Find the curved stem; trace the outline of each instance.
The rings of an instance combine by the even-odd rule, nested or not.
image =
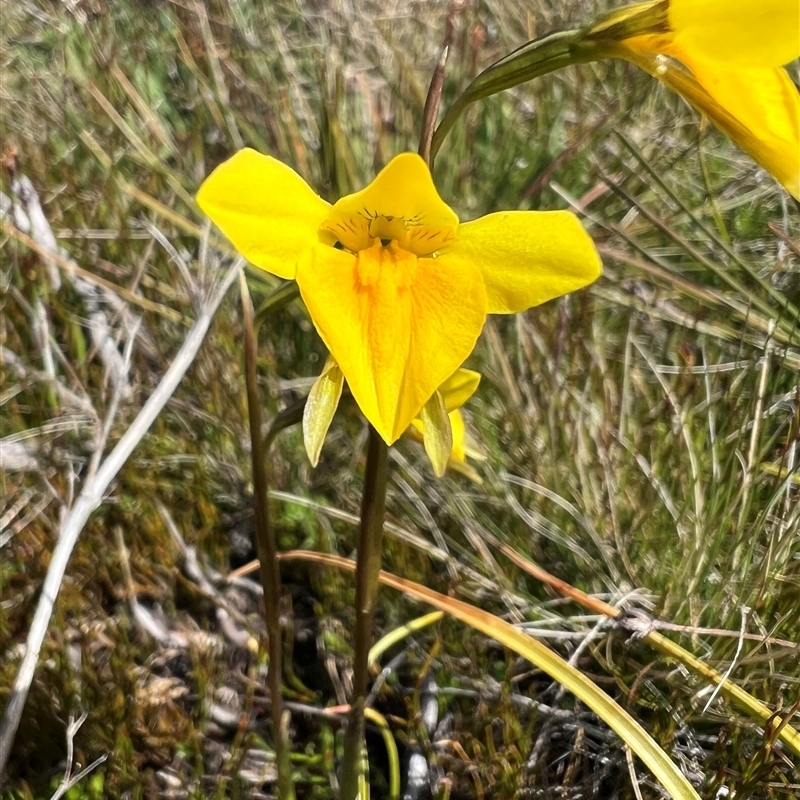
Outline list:
[[[583,30],[572,30],[554,33],[524,45],[480,73],[448,110],[435,132],[430,147],[430,157],[432,161],[452,127],[468,106],[477,101],[568,65],[595,60],[599,57],[595,42],[585,40]]]
[[[429,150],[431,164],[447,134],[459,117],[471,103],[569,65],[590,62],[609,57],[608,48],[627,39],[644,34],[655,34],[669,31],[669,0],[645,0],[600,14],[580,29],[555,32],[525,44],[493,64],[477,76],[450,108],[435,132]]]
[[[359,783],[363,775],[362,753],[364,746],[364,713],[368,681],[368,660],[372,636],[372,628],[379,587],[384,516],[387,480],[388,447],[377,432],[370,426],[357,556],[356,581],[356,617],[353,694],[345,738],[341,792],[341,800],[355,800],[359,795]]]

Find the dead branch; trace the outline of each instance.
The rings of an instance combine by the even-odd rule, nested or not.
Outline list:
[[[156,388],[113,450],[84,485],[76,502],[64,516],[60,528],[60,533],[42,589],[40,598],[29,633],[26,648],[9,701],[0,724],[0,777],[4,773],[35,671],[41,649],[70,556],[80,533],[91,515],[101,503],[111,483],[166,404],[195,358],[202,344],[216,310],[244,262],[240,257],[229,268],[217,285],[206,295],[197,319],[172,363]]]

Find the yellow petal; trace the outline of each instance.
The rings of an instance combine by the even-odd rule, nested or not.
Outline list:
[[[454,442],[453,450],[454,458],[457,452],[463,453],[461,458],[464,460],[468,459],[479,461],[485,461],[487,457],[485,453],[469,432],[464,422],[463,416],[460,411],[455,411],[451,413],[451,424],[453,432]],[[460,444],[455,443],[458,440]]]
[[[485,293],[479,271],[474,266],[442,263],[442,259],[418,258],[392,245],[383,248],[380,243],[356,255],[318,244],[298,265],[297,278],[303,299],[317,330],[340,367],[361,410],[389,445],[402,434],[437,388],[450,377],[472,351],[485,319]]]
[[[711,82],[708,75],[697,76],[709,93],[739,124],[726,131],[724,119],[710,118],[724,131],[770,173],[774,175],[793,197],[800,200],[800,94],[784,68],[769,70],[753,70],[729,73]]]
[[[433,395],[424,405],[421,411],[421,417],[424,448],[431,462],[436,477],[442,477],[445,473],[454,443],[454,439],[450,420],[441,394],[437,390]]]
[[[534,212],[511,211],[492,214],[459,226],[457,240],[436,259],[438,264],[475,264],[482,273],[486,288],[488,313],[515,313],[576,290],[594,281],[602,272],[601,262],[593,242],[574,215],[565,211]]]
[[[738,68],[755,68],[778,67],[800,57],[800,6],[797,0],[669,0],[668,17],[676,48],[682,52],[691,54],[693,59],[724,64]]]
[[[647,51],[648,43],[640,37],[628,41],[620,52],[620,57],[626,58],[659,79],[712,121],[717,127],[781,182],[790,194],[800,201],[800,94],[785,69],[734,70],[695,61],[687,53],[679,52],[675,55],[691,72],[672,62]]]
[[[463,415],[459,409],[449,413],[453,443],[451,453],[450,466],[455,467],[466,462],[467,458],[479,461],[486,461],[486,454],[481,451],[467,430]],[[464,474],[467,474],[474,479],[474,470]],[[481,482],[479,477],[477,482]]]
[[[482,483],[482,478],[467,463],[468,459],[479,461],[486,461],[486,455],[479,447],[467,429],[463,415],[459,409],[448,413],[452,435],[452,447],[447,465],[448,469],[455,469],[478,483]],[[413,421],[412,425],[408,430],[411,437],[420,442],[424,442],[424,428],[422,420],[418,418]]]
[[[467,455],[465,447],[466,437],[466,428],[463,416],[459,410],[454,410],[449,415],[452,440],[451,455],[451,459],[462,462],[466,460]]]
[[[339,402],[343,387],[343,375],[335,360],[329,356],[322,372],[309,393],[304,410],[302,427],[305,447],[310,460],[313,466],[317,465],[322,446]]]
[[[297,259],[302,252],[320,241],[320,225],[328,216],[330,205],[318,196],[296,172],[276,159],[245,148],[217,167],[201,185],[196,198],[199,206],[231,241],[239,252],[253,264],[282,278],[294,278]]]
[[[476,390],[482,377],[478,372],[462,368],[458,370],[439,387],[438,391],[442,395],[447,411],[451,412],[463,405]]]
[[[698,81],[718,105],[719,109],[710,104],[699,109],[716,125],[769,172],[775,176],[794,197],[800,200],[800,94],[785,69],[779,67],[768,69],[730,70],[691,60],[683,53],[681,60],[691,69]]]
[[[482,461],[486,459],[485,454],[477,446],[467,430],[463,416],[459,409],[449,412],[449,417],[452,440],[452,446],[446,468],[457,471],[479,484],[483,482],[481,477],[467,462],[467,458]],[[421,418],[416,418],[408,430],[409,434],[414,440],[425,443],[425,427]]]
[[[365,189],[340,199],[333,206],[323,228],[333,233],[346,249],[356,252],[370,246],[372,238],[396,239],[403,248],[419,256],[433,254],[453,238],[458,222],[457,216],[439,197],[427,165],[417,154],[404,153],[395,157]]]

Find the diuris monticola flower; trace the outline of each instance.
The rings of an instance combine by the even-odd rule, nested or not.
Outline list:
[[[654,0],[611,12],[604,20],[604,28],[619,19],[618,30],[623,32],[628,28],[633,34],[618,40],[621,55],[646,70],[680,94],[780,181],[790,194],[800,201],[800,93],[783,66],[800,56],[800,0]],[[684,72],[671,66],[667,58],[673,59],[689,71]]]
[[[534,212],[514,211],[495,213],[464,224],[437,194],[429,169],[419,155],[408,153],[397,155],[365,189],[340,199],[333,206],[319,197],[297,173],[274,158],[244,148],[214,170],[196,195],[199,205],[251,263],[282,278],[295,279],[312,320],[365,416],[387,443],[394,443],[472,352],[488,313],[515,313],[587,285],[602,273],[598,252],[575,216],[567,211]]]

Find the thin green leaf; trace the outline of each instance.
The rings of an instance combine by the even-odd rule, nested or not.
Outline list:
[[[601,57],[597,43],[585,41],[583,29],[553,33],[543,38],[527,43],[480,73],[449,109],[434,134],[431,146],[431,159],[435,156],[447,134],[467,107],[477,101],[559,69],[572,64],[589,62]]]
[[[522,656],[563,685],[600,717],[631,749],[653,773],[674,800],[701,800],[698,795],[681,772],[641,725],[587,677],[540,642],[497,616],[459,600],[443,595],[414,582],[381,570],[380,579],[382,583],[403,592],[408,596],[427,603],[447,613],[502,644]],[[355,562],[337,556],[304,551],[292,551],[280,555],[282,560],[303,559],[354,570]]]

